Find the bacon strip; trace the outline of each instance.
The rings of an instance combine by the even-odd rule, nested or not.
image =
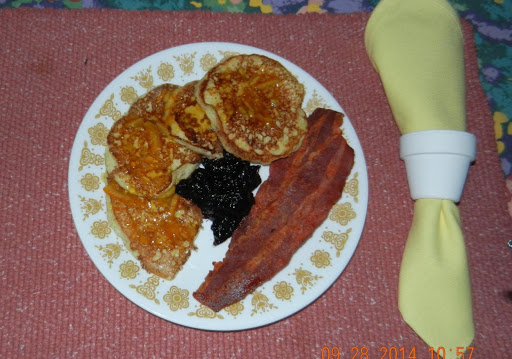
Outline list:
[[[313,233],[316,228],[326,219],[331,208],[339,199],[354,163],[354,153],[341,134],[342,114],[331,110],[318,109],[308,118],[309,130],[299,150],[287,158],[278,160],[271,164],[269,178],[261,186],[255,197],[255,203],[250,212],[234,233],[228,250],[223,261],[214,263],[213,267],[193,297],[216,312],[244,298],[260,285],[270,279],[289,263],[293,255]]]

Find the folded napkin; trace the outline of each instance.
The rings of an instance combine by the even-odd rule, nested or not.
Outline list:
[[[460,197],[469,165],[474,156],[474,136],[465,132],[465,102],[463,40],[459,20],[456,13],[445,0],[382,0],[371,15],[365,31],[365,46],[370,59],[379,74],[395,119],[402,134],[401,143],[401,152],[404,159],[405,146],[423,146],[422,151],[430,152],[416,170],[425,170],[426,166],[433,165],[435,170],[425,171],[420,177],[429,176],[425,183],[413,190],[423,178],[416,179],[406,159],[406,164],[412,196],[415,200],[413,221],[405,248],[399,278],[399,308],[404,319],[423,340],[441,354],[446,353],[446,357],[454,357],[463,352],[472,342],[474,335],[470,281],[464,240],[460,225],[459,209],[456,204]],[[457,167],[459,183],[451,184],[452,175],[445,179],[441,178],[445,174],[441,162],[437,168],[435,160],[430,155],[439,152],[448,152],[441,161],[460,150],[466,154],[466,161],[460,165],[447,165],[447,171]],[[456,187],[455,194],[445,194],[444,184]],[[437,181],[437,188],[425,188]],[[461,140],[465,144],[453,143],[453,137],[457,141]]]

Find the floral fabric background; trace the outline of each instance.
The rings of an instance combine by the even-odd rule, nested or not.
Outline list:
[[[497,150],[503,173],[507,180],[507,186],[512,195],[512,0],[449,0],[460,16],[473,24],[475,41],[477,48],[481,82],[489,102],[495,131]],[[251,13],[296,14],[311,12],[324,13],[338,13],[371,12],[380,0],[170,0],[47,0],[0,0],[0,7],[17,8],[21,7],[78,9],[95,8],[115,8],[131,10],[151,9],[156,10],[198,10]],[[509,201],[509,212],[512,216],[512,201]]]

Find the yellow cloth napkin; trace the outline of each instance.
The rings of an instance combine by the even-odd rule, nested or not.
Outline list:
[[[465,92],[462,32],[457,14],[447,2],[442,0],[382,0],[371,15],[366,28],[365,42],[368,55],[380,76],[394,116],[401,133],[429,130],[465,130]],[[472,343],[474,335],[470,282],[464,240],[460,225],[459,209],[452,200],[438,199],[419,199],[415,201],[413,222],[405,248],[399,279],[399,308],[404,319],[425,342],[435,350],[443,346],[447,358],[454,357]]]

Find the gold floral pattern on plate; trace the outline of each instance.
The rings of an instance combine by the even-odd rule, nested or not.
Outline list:
[[[359,185],[358,176],[358,172],[356,172],[353,177],[349,180],[347,182],[345,186],[344,191],[354,197],[355,204],[356,203],[358,203]]]
[[[102,257],[106,260],[110,267],[113,265],[113,261],[119,257],[121,253],[122,249],[121,245],[117,243],[108,243],[110,244],[96,246],[101,253],[102,253]]]
[[[156,295],[156,289],[158,286],[160,282],[160,278],[156,276],[152,275],[142,284],[140,285],[135,285],[131,284],[130,287],[131,288],[135,289],[137,293],[154,302],[157,304],[160,304],[160,302]]]
[[[309,115],[317,106],[343,111],[328,91],[301,69],[283,59],[262,50],[234,44],[211,43],[206,46],[202,44],[193,44],[167,50],[144,59],[121,74],[100,94],[86,115],[77,133],[70,160],[69,173],[70,200],[72,213],[81,240],[91,258],[103,275],[126,297],[143,308],[167,320],[196,328],[213,330],[244,329],[273,322],[290,315],[312,302],[336,280],[351,257],[359,240],[366,214],[367,196],[367,175],[364,156],[356,135],[347,117],[343,126],[343,133],[356,153],[353,173],[348,179],[341,199],[330,211],[329,216],[315,236],[304,244],[284,270],[244,299],[225,308],[219,314],[197,302],[192,294],[199,286],[209,270],[208,264],[222,259],[227,247],[212,248],[211,235],[206,228],[201,231],[196,242],[197,250],[193,252],[185,266],[172,281],[157,277],[146,272],[120,239],[113,232],[108,223],[103,187],[105,180],[105,165],[104,156],[107,136],[113,121],[117,121],[138,98],[154,87],[164,83],[183,85],[191,81],[199,80],[206,72],[227,57],[243,53],[260,53],[275,58],[283,64],[304,84],[306,95],[303,107]],[[263,166],[259,172],[268,174],[268,167]]]
[[[135,279],[140,271],[140,267],[132,260],[128,260],[119,265],[119,270],[121,277],[121,278],[130,279]]]
[[[107,237],[111,232],[111,230],[107,221],[105,221],[99,220],[101,221],[96,221],[92,223],[91,230],[91,234],[95,237],[99,239],[103,239]]]
[[[344,248],[346,243],[349,238],[349,235],[352,230],[350,227],[346,232],[339,233],[335,233],[331,231],[327,231],[323,232],[322,237],[325,241],[334,245],[336,252],[336,257],[340,257],[341,253],[341,252]]]
[[[315,90],[313,90],[312,97],[306,102],[306,106],[304,107],[305,113],[309,114],[313,113],[316,108],[319,108],[326,107],[326,105],[322,98],[321,98]]]
[[[98,114],[94,117],[99,118],[102,116],[110,117],[112,120],[117,121],[120,117],[121,119],[121,113],[115,106],[113,101],[114,99],[114,95],[112,94],[109,99],[106,100],[99,110]]]
[[[95,175],[90,173],[86,173],[81,179],[80,182],[82,186],[85,190],[90,192],[98,190],[100,187],[100,181],[99,177]]]
[[[132,77],[132,79],[138,82],[140,86],[144,88],[146,91],[152,89],[154,86],[154,78],[151,72],[151,66],[148,67],[148,68],[142,71],[141,71],[136,75]]]
[[[91,144],[94,145],[106,146],[107,144],[107,138],[109,131],[109,129],[101,122],[90,128],[89,127],[88,132],[90,136]]]
[[[241,52],[231,51],[223,51],[219,50],[218,52],[221,56],[220,62],[221,61],[232,56],[239,55],[240,53]]]
[[[241,314],[244,310],[244,305],[239,301],[225,308],[224,307],[224,311],[234,317],[236,317]]]
[[[173,65],[169,63],[165,62],[166,63],[162,62],[159,66],[157,72],[158,75],[162,81],[167,82],[174,78],[175,74]]]
[[[351,202],[345,202],[343,203],[335,204],[330,212],[329,219],[340,224],[344,226],[348,224],[352,220],[356,218],[356,213],[353,209]]]
[[[181,56],[174,56],[184,74],[188,75],[193,73],[194,67],[195,66],[194,59],[196,55],[195,51],[194,53],[179,55]]]
[[[98,166],[102,165],[104,163],[104,159],[102,155],[96,154],[93,153],[88,147],[87,141],[84,141],[84,146],[82,149],[80,160],[80,167],[79,165],[78,171],[80,171],[85,167],[89,165],[93,165]]]
[[[291,300],[294,290],[293,286],[291,286],[288,282],[284,281],[281,281],[273,286],[273,288],[274,294],[276,298],[284,301],[285,300]]]
[[[268,297],[264,294],[263,294],[261,290],[255,290],[252,295],[251,304],[253,308],[251,314],[251,316],[262,312],[265,312],[272,309],[277,309],[279,308],[270,302]]]
[[[323,278],[322,277],[318,275],[314,275],[311,271],[300,268],[297,268],[293,274],[295,276],[297,284],[299,284],[303,295],[308,289],[309,289],[313,287],[319,279]]]
[[[136,91],[134,87],[132,86],[126,86],[121,88],[120,93],[120,97],[122,101],[129,105],[132,105],[137,100],[138,96]]]
[[[323,268],[327,267],[331,265],[331,261],[329,252],[322,250],[315,250],[315,252],[311,255],[310,259],[314,266],[318,268]]]
[[[221,314],[217,313],[208,307],[204,305],[201,304],[198,309],[194,312],[191,312],[187,314],[190,316],[197,316],[198,318],[213,319],[224,319],[224,318]]]
[[[168,305],[171,310],[175,312],[181,309],[185,309],[189,307],[189,300],[188,302],[189,291],[185,289],[177,288],[179,287],[173,285],[169,290],[164,296],[163,299]]]
[[[92,216],[98,213],[103,210],[104,210],[103,203],[100,201],[96,199],[92,198],[86,198],[82,196],[79,195],[78,197],[81,203],[80,209],[81,208],[82,209],[84,214],[83,218],[84,222],[90,216]]]
[[[201,68],[205,73],[215,66],[218,62],[215,56],[210,53],[206,53],[200,60],[200,64]]]

